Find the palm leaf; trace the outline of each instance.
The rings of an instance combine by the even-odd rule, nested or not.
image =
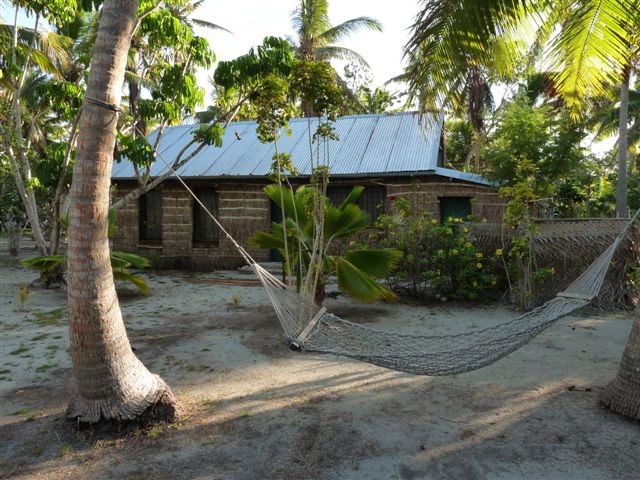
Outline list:
[[[599,95],[604,93],[610,83],[619,83],[623,70],[629,65],[632,53],[630,46],[634,29],[638,29],[637,24],[633,27],[633,16],[638,14],[639,2],[635,0],[588,0],[574,4],[570,14],[565,20],[555,39],[548,48],[549,70],[554,72],[556,88],[574,115],[578,115],[584,105],[585,98],[591,95]]]
[[[111,264],[113,268],[135,268],[140,269],[147,268],[151,265],[148,259],[139,255],[124,252],[120,251],[111,251]]]
[[[396,295],[390,290],[374,281],[371,277],[344,258],[335,258],[336,275],[338,280],[338,286],[340,290],[346,293],[350,296],[362,302],[371,302],[381,299],[391,301],[396,300]]]
[[[370,68],[368,62],[358,53],[350,49],[343,47],[331,45],[316,48],[315,59],[318,61],[343,60],[349,62],[353,62],[367,68]]]
[[[359,185],[354,187],[344,200],[340,206],[340,210],[343,210],[347,205],[352,204],[356,204],[357,200],[361,196],[365,189],[365,187]]]
[[[404,254],[400,250],[385,249],[360,249],[358,250],[350,250],[345,253],[345,258],[355,266],[368,275],[375,278],[382,278],[391,274]]]
[[[131,273],[125,270],[114,269],[113,271],[114,279],[129,282],[136,286],[140,292],[144,295],[148,295],[150,293],[150,289],[145,279],[137,275]]]
[[[51,271],[65,264],[67,257],[64,255],[48,255],[46,256],[40,256],[32,257],[21,260],[21,265],[25,267],[37,270],[41,272],[46,273]]]
[[[202,19],[192,18],[191,21],[194,25],[203,28],[216,31],[222,31],[230,34],[234,33],[224,27]]]
[[[365,228],[370,224],[370,217],[367,212],[363,212],[356,204],[348,204],[343,208],[339,208],[332,206],[328,206],[325,210],[324,232],[327,238],[342,238],[348,236]]]
[[[344,22],[328,29],[321,33],[318,37],[320,44],[324,45],[334,43],[349,37],[351,34],[363,29],[372,31],[383,32],[383,25],[377,20],[373,18],[365,16],[361,16]]]

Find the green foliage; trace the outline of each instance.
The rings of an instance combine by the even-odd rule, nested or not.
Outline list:
[[[72,21],[75,17],[78,5],[76,0],[13,0],[13,3],[22,7],[28,12],[35,13],[44,16],[51,25],[62,26],[67,22]]]
[[[335,121],[339,113],[341,107],[344,101],[342,91],[336,83],[335,72],[329,63],[325,62],[300,61],[296,66],[292,74],[291,83],[290,88],[301,100],[309,105],[310,110],[314,116],[325,117],[330,121]]]
[[[460,170],[464,170],[468,160],[473,145],[474,135],[473,127],[469,121],[465,119],[454,118],[450,119],[445,122],[445,137],[444,141],[445,147],[445,162],[452,167]]]
[[[615,190],[617,174],[610,168],[611,158],[598,158],[589,156],[585,158],[570,172],[558,181],[554,198],[554,212],[557,217],[572,218],[606,217],[613,215],[615,210]],[[629,189],[630,201],[632,196],[632,184],[635,177],[632,173],[629,177]]]
[[[118,147],[114,160],[119,163],[124,159],[131,161],[134,164],[139,167],[150,167],[155,160],[155,156],[152,148],[148,141],[144,137],[127,135],[119,131],[117,135]]]
[[[288,122],[292,115],[293,109],[289,95],[289,85],[287,79],[270,73],[261,83],[252,96],[251,100],[256,112],[258,138],[262,143],[275,142],[279,137],[282,129],[287,126]]]
[[[24,207],[17,190],[8,160],[4,155],[0,155],[0,222],[12,221],[17,222],[23,218],[24,214]]]
[[[327,276],[336,274],[338,281],[338,287],[345,293],[360,301],[367,302],[379,299],[391,300],[396,297],[390,290],[376,282],[375,279],[386,277],[394,268],[403,253],[396,250],[358,247],[354,244],[349,246],[341,255],[332,255],[328,253],[333,243],[337,240],[350,238],[366,229],[370,224],[370,217],[354,203],[362,192],[363,187],[356,187],[341,206],[335,206],[324,196],[325,216],[323,224],[324,242],[320,247],[322,251],[322,271],[320,285],[323,289]],[[251,239],[251,244],[259,248],[278,249],[284,257],[288,254],[288,263],[296,268],[298,288],[302,283],[303,273],[309,270],[316,225],[313,216],[313,201],[319,194],[314,187],[302,186],[294,192],[277,184],[265,187],[265,192],[270,199],[285,211],[285,220],[281,223],[273,223],[271,232],[256,232]],[[285,230],[289,249],[285,251]]]
[[[536,191],[550,193],[553,189],[554,182],[573,170],[584,156],[579,145],[585,134],[580,125],[574,124],[566,115],[554,115],[550,107],[544,106],[532,106],[523,98],[517,98],[504,109],[498,120],[498,126],[489,138],[483,149],[483,155],[487,168],[486,175],[503,184],[512,185],[518,181],[518,167],[528,161],[529,167],[534,169],[532,181],[535,181]]]
[[[263,79],[273,75],[284,77],[289,75],[294,65],[295,61],[291,45],[286,39],[275,37],[265,37],[261,45],[251,49],[248,53],[230,61],[220,61],[214,74],[213,82],[224,90],[225,95],[229,97],[245,95],[257,88],[261,83]]]
[[[222,124],[218,123],[212,123],[208,125],[204,124],[198,126],[193,133],[193,137],[196,142],[205,144],[206,145],[213,145],[217,147],[222,147],[222,139],[224,132],[224,128]]]
[[[21,260],[22,266],[36,270],[40,273],[40,279],[45,286],[49,286],[55,283],[60,284],[64,284],[64,272],[66,269],[67,256],[63,255],[46,255],[42,256],[37,256]]]
[[[524,159],[517,167],[510,185],[501,188],[500,192],[507,200],[503,221],[506,228],[513,232],[505,262],[511,293],[516,303],[522,309],[531,309],[536,286],[540,285],[544,280],[554,273],[553,269],[539,269],[536,264],[533,243],[537,230],[532,218],[537,206],[537,202],[550,193],[551,185],[538,183],[538,172],[537,165],[529,159]]]
[[[17,297],[18,305],[19,305],[18,310],[21,311],[24,309],[24,306],[28,299],[32,296],[34,292],[30,292],[27,284],[23,284],[18,287],[18,293]]]
[[[496,258],[485,258],[469,235],[469,228],[458,218],[448,218],[442,225],[428,213],[420,212],[409,216],[401,210],[398,215],[383,215],[378,219],[373,237],[378,244],[403,251],[404,255],[398,265],[395,275],[389,280],[393,288],[410,296],[426,299],[430,298],[474,300],[483,298],[498,283],[495,271]]]
[[[110,257],[113,274],[115,279],[130,282],[138,289],[141,294],[146,295],[150,292],[148,285],[143,277],[131,273],[129,269],[141,269],[149,267],[149,262],[146,258],[133,254],[117,251],[112,251]],[[48,256],[37,256],[21,260],[22,266],[39,271],[41,279],[46,286],[57,280],[66,271],[67,255],[50,255]]]
[[[359,101],[364,108],[364,113],[383,113],[389,110],[396,101],[397,97],[396,94],[393,94],[384,88],[376,87],[373,89],[367,86],[361,86],[357,92]]]
[[[110,254],[110,260],[114,277],[117,280],[121,280],[131,283],[144,295],[149,294],[149,288],[144,278],[130,272],[131,269],[144,269],[149,267],[150,263],[147,258],[134,254],[118,251],[112,251]],[[64,274],[67,264],[67,255],[41,255],[21,260],[22,266],[36,270],[40,272],[40,280],[47,286],[55,282],[62,285],[66,285]],[[110,210],[108,216],[108,237],[112,236],[115,232],[115,210]],[[62,220],[63,225],[66,225],[67,219]]]

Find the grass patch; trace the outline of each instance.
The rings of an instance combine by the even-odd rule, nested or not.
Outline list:
[[[163,427],[159,425],[155,425],[148,430],[146,434],[147,438],[152,439],[156,439],[160,436],[164,429]]]
[[[21,354],[29,351],[29,348],[23,345],[20,346],[20,347],[13,351],[9,352],[10,355],[19,355]]]
[[[39,410],[27,408],[22,408],[15,411],[14,414],[15,415],[20,417],[24,420],[30,422],[28,421],[32,421],[42,412]]]
[[[51,334],[47,333],[44,333],[37,335],[32,338],[32,341],[40,341],[46,339]]]
[[[66,457],[70,455],[72,451],[72,446],[68,444],[64,443],[63,443],[60,448],[60,454],[62,457]]]
[[[12,372],[8,369],[0,369],[0,375],[4,375],[9,374]]]
[[[43,373],[50,369],[55,367],[57,365],[51,364],[46,364],[36,368],[35,371],[38,373]]]
[[[62,307],[48,311],[40,311],[34,313],[37,322],[43,325],[47,325],[56,326],[60,325],[61,321],[66,314],[66,309]]]

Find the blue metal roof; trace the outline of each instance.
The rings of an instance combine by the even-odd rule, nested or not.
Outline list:
[[[351,115],[338,118],[334,124],[338,139],[327,142],[328,156],[323,143],[313,145],[314,163],[328,159],[331,175],[336,176],[434,174],[487,185],[491,184],[483,177],[437,166],[438,152],[443,120],[433,115],[422,115],[411,112],[390,114]],[[221,147],[206,146],[177,171],[183,178],[221,177],[264,177],[269,175],[274,151],[274,144],[263,144],[258,140],[255,121],[232,122],[225,130]],[[291,119],[289,123],[290,133],[282,135],[278,142],[279,151],[291,154],[293,164],[302,175],[310,175],[312,166],[307,130],[315,131],[316,119]],[[170,165],[177,155],[192,139],[191,133],[198,125],[182,125],[165,129],[157,148],[158,154]],[[136,176],[132,165],[127,159],[113,166],[112,179],[132,179]],[[159,160],[153,164],[151,175],[155,176],[164,172],[167,166]],[[157,130],[149,135],[149,141],[153,144],[159,134]],[[186,155],[198,148],[195,143],[186,150]]]

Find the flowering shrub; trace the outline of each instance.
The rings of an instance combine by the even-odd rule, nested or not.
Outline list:
[[[388,280],[392,287],[409,295],[422,298],[454,298],[470,300],[479,299],[489,290],[496,286],[497,280],[494,270],[496,262],[496,256],[488,258],[478,249],[469,235],[469,229],[460,218],[449,218],[442,224],[429,214],[405,215],[401,211],[400,215],[383,215],[377,220],[375,232],[371,234],[381,246],[402,250],[404,255],[399,264],[394,277]]]

